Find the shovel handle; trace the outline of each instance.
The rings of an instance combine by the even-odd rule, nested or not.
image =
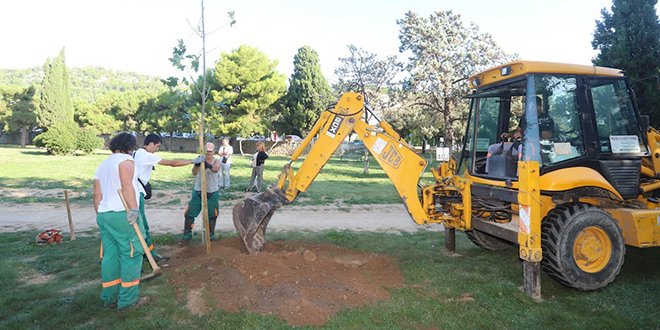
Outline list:
[[[137,221],[132,225],[134,229],[143,248],[145,254],[153,270],[153,274],[160,272],[160,268],[154,259],[150,252],[143,236],[140,229],[137,224]],[[129,212],[129,207],[123,196],[122,189],[118,189],[118,193],[121,200],[127,212]]]

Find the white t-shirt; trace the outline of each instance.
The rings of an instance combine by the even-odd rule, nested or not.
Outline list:
[[[143,148],[139,148],[134,154],[133,157],[135,162],[136,170],[138,177],[145,185],[149,182],[152,170],[154,166],[160,162],[162,158],[153,153],[149,152]],[[140,184],[137,193],[147,193]]]
[[[132,155],[120,153],[115,153],[102,162],[99,166],[94,177],[95,181],[98,178],[100,185],[102,197],[98,209],[99,213],[112,211],[117,212],[126,210],[118,194],[118,189],[122,188],[119,173],[119,164],[124,161],[128,160],[133,163]],[[138,188],[139,184],[137,180],[137,171],[134,171],[132,183],[133,187],[136,192],[136,204],[139,205],[138,200]]]
[[[231,164],[231,162],[233,151],[233,147],[230,145],[224,146],[226,145],[223,145],[219,147],[218,153],[219,155],[226,152],[228,153],[226,164]],[[222,156],[220,156],[221,158],[222,160]]]

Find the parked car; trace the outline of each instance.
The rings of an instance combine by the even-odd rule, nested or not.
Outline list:
[[[287,142],[298,142],[302,140],[302,138],[296,135],[285,135],[284,137],[284,141]]]
[[[212,134],[207,132],[207,133],[204,134],[206,140],[211,141],[213,141],[215,138]],[[194,133],[189,133],[187,136],[187,138],[196,139],[198,136],[198,134],[193,132]],[[186,137],[186,133],[183,133],[183,136]]]
[[[266,140],[265,136],[261,135],[256,135],[251,137],[247,140],[253,140],[264,141]]]

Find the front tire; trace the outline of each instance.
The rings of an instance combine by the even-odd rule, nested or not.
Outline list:
[[[550,211],[543,221],[541,227],[541,242],[543,253],[542,266],[544,271],[552,278],[564,285],[583,291],[592,291],[604,287],[613,281],[620,271],[624,261],[625,249],[625,243],[622,232],[616,221],[610,214],[595,206],[583,203],[570,203],[561,205]]]

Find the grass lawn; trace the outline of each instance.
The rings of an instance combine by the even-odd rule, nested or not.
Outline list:
[[[659,329],[660,323],[660,249],[627,248],[626,261],[620,274],[612,284],[596,292],[582,292],[567,288],[542,275],[543,302],[537,303],[522,293],[522,265],[515,249],[499,252],[484,251],[471,244],[462,232],[457,234],[457,251],[462,257],[450,258],[443,256],[444,233],[421,231],[413,234],[357,233],[344,231],[314,233],[284,232],[269,233],[268,240],[299,240],[309,243],[327,243],[351,249],[387,254],[395,258],[404,276],[405,287],[391,290],[389,299],[373,305],[339,312],[322,329]],[[186,307],[186,301],[176,300],[176,288],[168,285],[168,273],[142,284],[141,293],[154,299],[148,306],[118,315],[116,311],[104,309],[100,300],[100,268],[98,231],[93,231],[73,241],[65,241],[58,245],[36,246],[33,233],[23,232],[0,234],[0,307],[0,329],[192,329],[289,329],[288,324],[272,316],[263,316],[246,312],[232,313],[213,311],[203,316],[192,315]],[[0,189],[70,190],[80,194],[73,202],[91,203],[91,180],[99,163],[110,154],[107,150],[87,156],[54,157],[34,148],[21,149],[14,146],[0,146]],[[362,174],[362,162],[331,159],[300,203],[323,204],[339,202],[362,204],[377,203],[400,203],[393,186],[376,162],[372,162],[371,175]],[[174,168],[158,166],[153,176],[155,189],[188,190],[193,182],[189,167]],[[232,168],[233,192],[245,188],[250,174],[248,158],[236,154]],[[273,183],[287,159],[283,157],[272,157],[266,163],[265,182]],[[13,197],[0,196],[0,203],[50,202],[56,198]],[[155,236],[156,245],[175,245],[179,235]],[[193,154],[160,152],[161,157],[172,159],[191,159]],[[426,184],[432,180],[428,172],[423,179]],[[465,301],[462,297],[471,297],[475,301]]]
[[[657,329],[660,325],[660,262],[660,249],[628,249],[626,264],[615,282],[596,292],[581,292],[569,289],[542,275],[543,302],[536,303],[518,289],[522,284],[522,265],[517,257],[517,249],[500,252],[487,252],[472,245],[463,234],[457,235],[457,248],[463,257],[449,258],[442,255],[443,233],[423,232],[411,234],[356,233],[333,231],[303,234],[295,232],[270,234],[270,240],[300,240],[310,243],[327,243],[352,249],[387,254],[395,258],[405,278],[405,287],[391,290],[389,298],[377,304],[339,312],[322,329]],[[286,329],[291,327],[277,318],[245,312],[235,313],[213,311],[203,316],[192,315],[186,308],[186,302],[176,300],[176,288],[168,285],[168,273],[140,285],[141,294],[152,297],[152,303],[142,308],[128,311],[120,315],[114,310],[103,309],[100,299],[100,262],[98,258],[99,237],[81,236],[75,241],[65,241],[58,245],[40,246],[34,245],[34,233],[0,234],[0,254],[3,265],[0,269],[0,306],[0,329],[54,329],[63,328],[90,329]],[[175,244],[178,235],[156,236],[158,244]],[[464,296],[470,296],[475,301],[461,301]]]
[[[14,146],[0,145],[0,163],[2,167],[0,174],[0,186],[11,189],[61,190],[60,197],[41,197],[30,195],[12,196],[0,195],[0,202],[18,203],[37,202],[58,202],[62,200],[64,189],[74,192],[76,196],[71,202],[88,203],[92,200],[92,181],[98,165],[111,154],[109,150],[97,151],[87,156],[49,156],[42,150],[30,147],[24,149]],[[341,202],[356,204],[400,203],[401,201],[392,183],[376,161],[371,158],[369,175],[363,174],[363,162],[356,160],[341,160],[333,157],[322,170],[307,192],[301,194],[298,203],[314,205]],[[194,177],[191,173],[191,166],[173,167],[157,165],[150,181],[156,194],[165,190],[183,191],[187,194],[194,183]],[[223,200],[240,198],[231,193],[246,189],[251,173],[249,155],[234,154],[232,161],[231,174],[232,186],[229,191],[223,191]],[[264,177],[264,185],[275,184],[283,166],[290,160],[286,157],[272,156],[265,162]],[[188,153],[160,152],[156,154],[165,159],[192,159],[198,155]],[[421,181],[428,184],[433,182],[431,173],[427,171]],[[293,164],[294,173],[304,160],[300,159]],[[432,159],[432,153],[426,156]]]

